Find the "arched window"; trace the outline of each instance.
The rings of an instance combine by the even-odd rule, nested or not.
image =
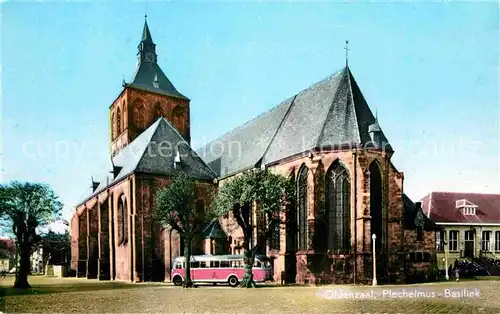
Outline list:
[[[155,110],[156,116],[157,118],[165,116],[163,114],[163,111],[160,103],[158,101],[155,105]]]
[[[307,199],[308,191],[308,168],[304,165],[299,172],[297,183],[297,201],[298,209],[297,207],[298,221],[298,250],[308,250],[308,231],[307,225],[308,205]]]
[[[127,241],[128,234],[127,225],[127,220],[128,214],[127,216],[126,202],[122,195],[118,200],[117,217],[118,229],[117,227],[118,239],[118,244],[125,244]]]
[[[172,123],[175,128],[179,131],[179,133],[183,134],[185,128],[184,121],[185,123],[184,113],[184,109],[181,105],[177,105],[173,110],[172,113]]]
[[[115,117],[114,112],[113,111],[111,114],[111,131],[112,139],[114,139],[116,135]]]
[[[327,209],[328,231],[327,248],[331,250],[348,250],[350,246],[350,187],[349,176],[346,168],[337,161],[332,164],[326,175],[327,193]]]
[[[382,182],[381,171],[378,163],[375,161],[370,164],[369,168],[370,176],[370,205],[371,227],[371,234],[376,234],[376,248],[379,249],[382,243]]]
[[[286,216],[286,252],[294,252],[298,249],[297,240],[297,216],[296,199],[296,195],[293,195],[292,198],[287,207]],[[293,187],[295,184],[295,174],[293,171],[290,175],[289,179]]]
[[[117,130],[117,136],[121,134],[121,129],[122,131],[121,124],[121,111],[119,107],[117,110],[117,124],[116,122]]]
[[[117,226],[118,244],[124,243],[123,242],[123,218],[124,220],[123,213],[123,205],[121,199],[121,198],[118,199],[117,216]]]
[[[141,99],[137,99],[134,103],[133,110],[133,114],[136,128],[139,129],[143,129],[147,127],[146,122],[145,113],[146,113],[144,104],[142,100]]]
[[[128,217],[127,213],[128,213],[127,207],[127,203],[124,197],[121,201],[122,205],[122,221],[123,229],[122,227],[123,233],[122,237],[123,239],[123,243],[125,244],[128,240]]]

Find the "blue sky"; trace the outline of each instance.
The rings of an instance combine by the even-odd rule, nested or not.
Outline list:
[[[380,124],[395,150],[393,161],[397,168],[405,173],[405,192],[416,201],[431,191],[499,192],[499,19],[497,3],[200,3],[120,2],[28,3],[6,2],[2,6],[2,182],[13,180],[43,181],[50,184],[65,204],[65,217],[69,217],[73,208],[91,184],[90,176],[101,171],[108,159],[108,107],[121,90],[122,78],[130,79],[134,72],[138,45],[146,11],[153,39],[157,45],[160,65],[179,91],[191,99],[191,136],[195,147],[228,131],[342,68],[345,63],[344,39],[350,41],[349,65],[372,110],[377,110]]]

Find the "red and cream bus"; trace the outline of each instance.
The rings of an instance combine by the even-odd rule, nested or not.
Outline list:
[[[244,269],[243,255],[199,255],[191,257],[191,278],[193,282],[200,283],[213,283],[214,285],[218,283],[227,283],[231,286],[235,287],[243,279]],[[254,282],[258,282],[273,281],[273,271],[269,259],[264,255],[256,255],[253,267]],[[185,257],[178,257],[174,260],[171,275],[173,283],[177,286],[181,285],[184,280],[185,272]]]

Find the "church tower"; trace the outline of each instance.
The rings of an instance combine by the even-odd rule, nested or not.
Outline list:
[[[130,83],[123,81],[123,90],[117,98],[109,108],[110,130],[110,147],[112,156],[116,155],[121,149],[129,144],[160,117],[166,118],[176,129],[185,140],[190,144],[190,113],[189,106],[190,100],[179,92],[177,90],[158,65],[157,61],[156,46],[153,40],[146,19],[145,21],[141,40],[138,46],[137,60],[137,67],[134,77]]]

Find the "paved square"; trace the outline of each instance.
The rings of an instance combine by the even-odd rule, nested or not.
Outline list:
[[[377,298],[352,298],[354,292],[372,292],[371,287],[329,285],[318,287],[263,287],[251,290],[217,286],[203,286],[188,290],[165,284],[132,284],[68,278],[61,279],[38,277],[31,277],[30,281],[33,287],[31,291],[20,292],[9,288],[13,282],[11,277],[0,282],[4,295],[0,304],[2,312],[46,312],[54,313],[81,312],[92,313],[115,312],[142,313],[146,312],[177,313],[284,313],[288,312],[303,313],[477,313],[500,313],[500,281],[472,281],[400,286],[380,286],[373,289],[373,293],[380,296],[385,292],[386,296]],[[421,291],[441,293],[446,289],[459,289],[455,291],[479,289],[480,296],[460,297],[409,297],[401,294],[403,288],[408,293],[412,291]],[[348,299],[336,299],[332,296],[334,291],[341,291],[353,293],[344,295]]]

